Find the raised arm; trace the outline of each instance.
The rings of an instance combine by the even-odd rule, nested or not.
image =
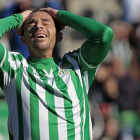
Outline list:
[[[113,32],[111,28],[100,23],[92,19],[76,15],[66,11],[60,10],[60,11],[49,8],[48,8],[47,12],[48,12],[54,17],[58,19],[63,25],[68,26],[82,33],[87,39],[87,41],[83,43],[82,48],[81,46],[80,52],[82,57],[87,63],[93,65],[91,66],[96,66],[100,64],[103,61],[107,54],[109,50],[110,46],[113,36]]]
[[[19,26],[20,28],[23,22],[24,22],[28,15],[29,15],[30,11],[26,11],[20,14],[17,14],[10,16],[6,18],[0,19],[0,39],[2,38],[5,33],[13,29],[17,29],[18,27],[20,30]],[[8,62],[8,58],[10,57],[9,52],[1,43],[0,45],[0,87],[4,88],[3,87],[3,71],[7,71],[6,72],[11,74],[10,64],[9,63],[11,62]],[[20,31],[19,29],[18,32]]]
[[[2,38],[5,33],[13,29],[18,29],[18,27],[20,30],[17,30],[19,35],[21,30],[21,29],[19,27],[21,27],[21,26],[31,12],[32,11],[28,10],[26,11],[25,11],[20,14],[15,14],[6,18],[0,19],[0,40]]]
[[[75,29],[83,34],[87,39],[87,41],[83,43],[81,50],[81,54],[85,61],[90,64],[94,66],[96,66],[100,64],[106,56],[109,50],[113,35],[112,29],[111,28],[100,23],[92,19],[75,15],[71,13],[63,11],[59,11],[57,14],[58,19],[65,25],[67,25]]]
[[[16,14],[11,16],[10,16],[6,18],[0,19],[0,40],[2,38],[5,33],[13,29],[20,27],[22,23],[23,19],[22,15],[20,14]]]

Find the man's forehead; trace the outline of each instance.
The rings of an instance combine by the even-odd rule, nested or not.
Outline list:
[[[53,20],[53,19],[50,14],[49,15],[46,11],[38,10],[37,11],[33,11],[29,16],[27,19],[28,20],[41,18],[46,19],[44,18],[49,19]]]
[[[36,10],[34,11],[29,15],[24,23],[24,30],[26,26],[27,28],[28,23],[32,22],[33,21],[34,23],[35,20],[40,18],[41,20],[41,17],[44,21],[45,19],[48,20],[53,21],[53,23],[54,23],[57,30],[60,31],[60,28],[58,23],[57,22],[50,14],[43,10]]]

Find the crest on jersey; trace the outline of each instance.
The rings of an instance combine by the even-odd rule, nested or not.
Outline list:
[[[59,69],[58,75],[61,75],[70,74],[71,68],[71,66],[69,65],[63,64],[65,65],[60,66]]]

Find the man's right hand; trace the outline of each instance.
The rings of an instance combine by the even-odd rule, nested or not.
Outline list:
[[[32,11],[28,10],[25,11],[20,14],[23,16],[23,21],[21,26],[17,29],[16,28],[16,33],[21,36],[23,31],[23,24]]]
[[[25,21],[28,16],[29,16],[32,11],[31,10],[27,10],[21,13],[21,14],[23,17],[23,23]]]
[[[59,10],[48,7],[47,8],[43,8],[39,9],[45,11],[49,14],[55,19],[56,19],[57,22],[60,29],[60,31],[66,28],[65,25],[62,24],[57,18],[57,14],[59,11]]]

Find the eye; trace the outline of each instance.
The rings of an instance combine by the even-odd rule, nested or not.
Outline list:
[[[52,23],[49,21],[44,21],[43,24],[46,25],[50,25]]]
[[[29,26],[27,27],[31,28],[36,25],[34,24],[36,23],[31,23],[27,25]]]
[[[49,25],[47,23],[43,23],[43,25]]]

